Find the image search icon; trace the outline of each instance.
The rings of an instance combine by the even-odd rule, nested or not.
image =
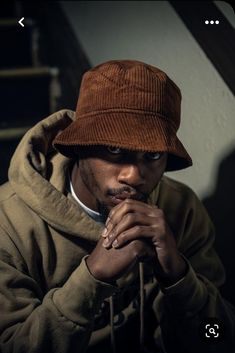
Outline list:
[[[209,317],[202,320],[202,321],[199,326],[199,332],[200,339],[209,344],[214,343],[225,340],[225,328],[224,323],[220,320],[217,318]]]
[[[211,335],[215,336],[213,337],[215,338],[219,337],[219,326],[218,324],[214,324],[211,328],[211,326],[212,325],[209,324],[205,325],[205,335],[208,339],[210,336]]]

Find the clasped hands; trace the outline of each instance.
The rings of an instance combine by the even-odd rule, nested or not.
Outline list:
[[[140,240],[148,246],[150,245],[153,249],[155,254],[153,261],[154,271],[159,281],[164,285],[172,285],[184,276],[187,270],[187,264],[180,254],[177,248],[174,236],[165,218],[164,212],[155,205],[151,205],[132,199],[126,199],[111,210],[105,225],[105,228],[102,234],[103,239],[102,246],[108,249],[119,249],[136,240]]]
[[[150,261],[153,268],[153,271],[160,285],[165,286],[170,286],[185,276],[187,269],[187,265],[177,248],[175,239],[165,218],[163,211],[156,206],[151,205],[132,199],[126,199],[111,210],[101,237],[93,250],[86,259],[87,268],[93,276],[98,280],[109,283],[115,283],[115,281],[128,271],[139,261]]]

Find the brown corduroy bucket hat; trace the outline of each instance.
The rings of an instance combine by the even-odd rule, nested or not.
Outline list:
[[[176,135],[180,122],[180,116],[181,94],[179,89],[173,81],[162,71],[155,67],[139,61],[129,60],[112,60],[94,67],[85,73],[82,80],[76,111],[76,120],[57,136],[53,142],[54,147],[61,153],[70,158],[79,157],[79,148],[87,146],[103,145],[117,147],[129,150],[157,152],[168,152],[168,158],[167,171],[182,169],[192,165],[192,160]]]

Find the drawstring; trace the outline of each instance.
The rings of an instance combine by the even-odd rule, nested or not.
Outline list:
[[[113,297],[112,295],[109,299],[110,313],[110,317],[111,333],[111,342],[112,352],[115,353],[116,353],[115,337],[114,330],[114,310]]]
[[[143,262],[139,262],[139,271],[140,289],[140,347],[142,348],[144,345],[144,301],[145,297],[144,288],[144,266]]]
[[[139,262],[139,271],[140,291],[140,346],[145,352],[144,347],[144,302],[145,298],[144,283],[144,266],[143,262]],[[110,316],[111,336],[111,341],[112,353],[116,353],[115,335],[114,330],[114,309],[113,296],[111,296],[110,298],[109,296]]]

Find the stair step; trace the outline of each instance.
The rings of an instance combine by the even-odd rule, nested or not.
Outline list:
[[[22,4],[18,1],[12,0],[10,1],[5,1],[1,2],[1,18],[15,17],[19,17],[22,13]]]
[[[0,129],[0,143],[3,141],[7,141],[11,140],[18,139],[22,138],[25,133],[30,129],[30,126],[26,126],[24,127],[16,128],[12,128]]]
[[[0,90],[1,102],[0,129],[19,128],[32,126],[44,117],[48,116],[52,112],[56,110],[57,106],[57,101],[60,95],[60,88],[58,80],[59,71],[57,68],[43,67],[33,68],[9,70],[0,70]]]
[[[0,185],[7,181],[8,179],[8,170],[11,158],[14,153],[15,150],[20,141],[21,138],[16,138],[9,141],[10,140],[0,140]]]
[[[5,69],[1,69],[0,72],[0,79],[3,78],[18,78],[31,77],[44,76],[48,76],[48,75],[52,77],[54,76],[58,76],[59,71],[58,68],[54,67],[40,66],[42,67],[29,67],[23,68]]]
[[[32,19],[28,18],[24,20],[24,27],[20,26],[18,22],[20,18],[8,18],[4,19],[0,19],[0,37],[1,49],[0,64],[0,68],[12,68],[32,66],[36,66],[40,65],[38,50],[39,32],[35,22]]]

